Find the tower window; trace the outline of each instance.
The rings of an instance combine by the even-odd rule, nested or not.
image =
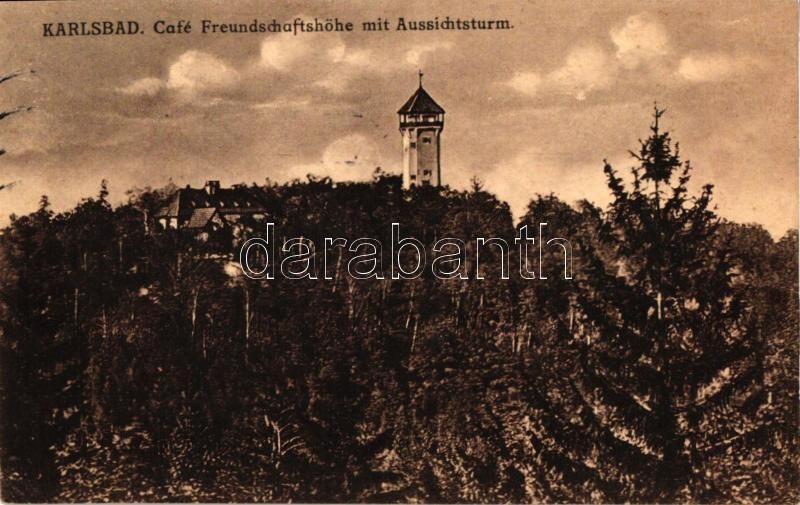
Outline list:
[[[430,144],[431,142],[431,138],[427,137],[426,137],[422,139],[423,143]]]
[[[411,142],[410,145],[411,148],[416,148],[416,142]]]
[[[423,175],[428,176],[432,175],[431,174],[431,170],[425,169],[427,170],[423,170]]]

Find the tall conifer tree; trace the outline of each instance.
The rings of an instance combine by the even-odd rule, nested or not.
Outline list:
[[[731,286],[732,269],[727,252],[713,238],[719,220],[711,208],[712,185],[705,185],[697,197],[688,194],[692,166],[680,158],[678,146],[658,124],[664,111],[656,108],[649,138],[640,142],[639,152],[630,152],[637,162],[628,185],[607,162],[604,168],[613,198],[600,234],[601,247],[587,247],[586,267],[576,299],[580,322],[573,336],[580,345],[580,373],[576,375],[576,389],[592,413],[596,423],[613,434],[616,443],[602,450],[610,467],[618,465],[619,472],[612,471],[622,486],[614,500],[639,499],[663,501],[690,500],[708,501],[734,497],[719,495],[715,485],[717,469],[707,464],[712,454],[735,446],[746,433],[757,428],[754,416],[760,402],[761,358],[750,314]],[[646,469],[638,477],[650,475],[648,487],[626,485],[627,465],[636,458]]]

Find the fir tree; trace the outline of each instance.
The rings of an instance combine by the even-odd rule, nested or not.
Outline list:
[[[601,254],[600,248],[586,247],[586,263],[576,299],[579,323],[572,335],[579,348],[580,373],[575,376],[575,388],[593,425],[611,435],[597,440],[592,450],[600,453],[608,466],[602,478],[616,480],[618,496],[606,496],[606,500],[703,501],[735,499],[717,486],[720,468],[710,464],[712,455],[733,446],[748,433],[759,428],[753,417],[761,404],[762,346],[753,329],[753,317],[732,288],[730,254],[713,239],[718,220],[711,208],[712,185],[705,185],[697,197],[688,194],[692,165],[681,160],[678,147],[658,123],[664,111],[656,108],[650,136],[641,143],[628,185],[607,162],[604,168],[613,199],[600,231],[600,241],[612,254]]]

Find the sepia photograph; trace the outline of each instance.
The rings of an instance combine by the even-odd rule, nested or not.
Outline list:
[[[796,504],[800,499],[800,306],[798,262],[798,3],[791,0],[405,0],[176,0],[0,1],[0,501],[10,503],[523,503]]]

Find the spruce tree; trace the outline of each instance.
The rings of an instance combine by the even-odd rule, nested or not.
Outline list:
[[[628,185],[607,162],[604,167],[613,199],[600,230],[600,246],[585,245],[585,268],[579,280],[575,302],[578,322],[571,336],[579,348],[579,373],[575,375],[575,389],[593,425],[607,436],[596,439],[591,451],[602,455],[603,479],[615,481],[613,500],[706,501],[730,498],[715,473],[723,471],[708,464],[712,455],[735,446],[746,433],[758,429],[753,418],[760,403],[761,355],[749,312],[732,288],[729,253],[713,239],[718,221],[711,207],[712,185],[705,185],[697,196],[688,195],[692,166],[680,158],[679,149],[658,123],[664,112],[656,107],[650,135],[632,155],[637,162]]]

